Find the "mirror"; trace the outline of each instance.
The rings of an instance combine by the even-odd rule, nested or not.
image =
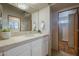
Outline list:
[[[8,19],[9,23],[9,27],[11,30],[11,32],[19,32],[20,30],[20,18],[15,16],[10,16],[9,14]]]
[[[31,16],[32,15],[26,16],[24,16],[20,18],[21,17],[19,17],[8,15],[8,19],[9,27],[11,30],[11,32],[18,32],[27,31],[31,31],[32,29],[32,24],[31,21],[32,23]]]
[[[32,23],[31,14],[25,11],[19,9],[13,6],[10,6],[12,5],[5,3],[7,4],[0,4],[0,29],[9,28],[10,28],[12,33],[14,32],[18,32],[31,31],[32,27]]]

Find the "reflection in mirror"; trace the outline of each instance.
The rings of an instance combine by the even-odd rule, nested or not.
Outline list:
[[[31,31],[32,29],[32,25],[31,14],[27,15],[23,15],[25,16],[21,17],[20,25],[21,23],[21,31]]]
[[[60,17],[59,20],[59,32],[60,36],[59,36],[61,41],[68,41],[68,22],[69,24],[68,16],[63,16],[65,17]]]
[[[9,28],[10,28],[12,32],[19,32],[20,30],[20,18],[18,17],[12,16],[8,16],[9,24]]]

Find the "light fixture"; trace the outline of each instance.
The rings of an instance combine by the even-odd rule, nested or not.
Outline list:
[[[19,3],[17,4],[18,8],[19,8],[24,10],[29,8],[29,6],[27,4],[23,3]]]

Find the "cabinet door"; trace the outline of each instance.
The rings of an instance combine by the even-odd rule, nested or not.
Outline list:
[[[31,47],[30,43],[27,43],[27,44],[20,46],[17,47],[9,50],[5,52],[5,56],[31,56]]]
[[[42,56],[42,38],[38,39],[32,42],[32,56]]]
[[[42,49],[42,53],[44,56],[48,55],[48,38],[49,40],[48,36],[44,37],[43,38],[43,44]]]

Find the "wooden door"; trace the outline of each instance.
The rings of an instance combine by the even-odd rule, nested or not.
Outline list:
[[[73,55],[77,55],[78,53],[78,15],[76,14],[70,14],[69,17],[70,22],[69,27],[69,34],[68,47],[68,53],[72,54]]]
[[[78,18],[76,12],[75,14],[70,14],[66,17],[66,20],[63,21],[59,23],[59,51],[62,51],[72,55],[77,55],[78,52],[78,32],[77,32],[77,29],[78,29]],[[67,19],[68,18],[68,19]]]

